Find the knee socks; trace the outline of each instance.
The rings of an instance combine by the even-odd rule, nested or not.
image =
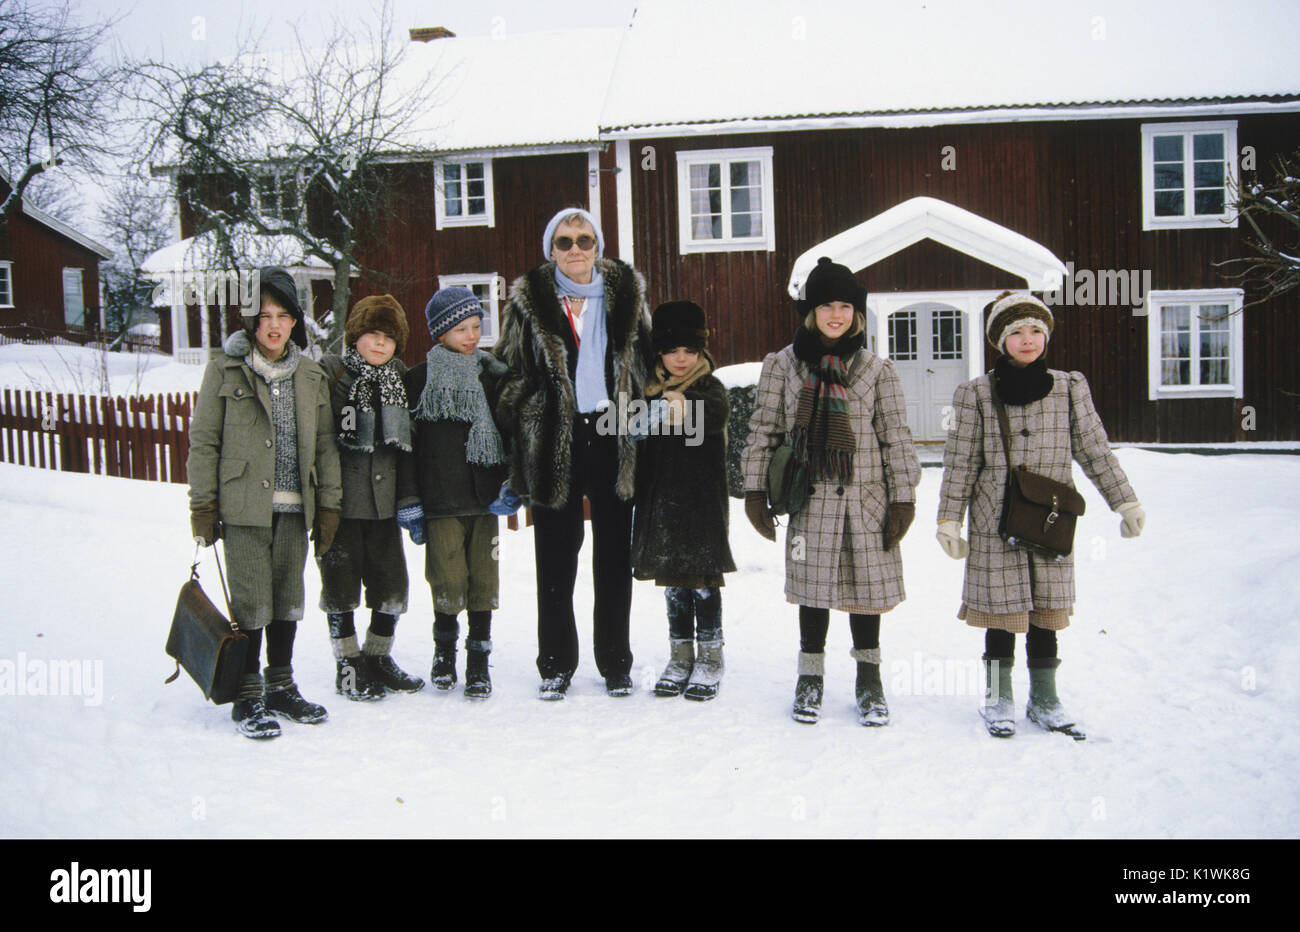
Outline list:
[[[702,641],[711,642],[721,638],[721,595],[719,586],[696,589],[684,587],[665,587],[665,594],[670,638],[677,640],[690,640],[697,637]]]
[[[829,628],[829,610],[809,607],[800,605],[799,610],[800,634],[800,650],[806,653],[823,653]],[[850,630],[854,649],[871,649],[879,647],[880,616],[875,614],[850,613]]]
[[[1026,637],[1026,653],[1029,659],[1052,658],[1058,656],[1058,643],[1055,631],[1030,625]],[[985,645],[985,652],[988,657],[1014,658],[1015,636],[1010,632],[991,628],[986,630]]]
[[[490,641],[492,610],[468,610],[468,640]],[[434,612],[434,641],[446,641],[454,643],[459,638],[459,624],[456,614]]]

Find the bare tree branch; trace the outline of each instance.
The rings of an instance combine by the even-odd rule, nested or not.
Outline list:
[[[1280,155],[1274,161],[1271,179],[1241,184],[1236,190],[1235,204],[1239,217],[1245,220],[1253,232],[1242,239],[1254,255],[1214,263],[1216,267],[1229,270],[1224,273],[1225,278],[1238,282],[1254,296],[1245,306],[1256,305],[1287,293],[1300,286],[1300,150],[1290,155]]]

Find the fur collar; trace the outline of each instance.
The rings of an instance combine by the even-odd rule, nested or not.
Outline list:
[[[644,284],[639,272],[619,259],[598,258],[595,265],[604,278],[605,286],[604,305],[608,335],[615,353],[621,352],[637,328],[638,292],[644,293]],[[518,306],[530,317],[535,325],[550,334],[561,335],[568,326],[558,298],[554,275],[555,263],[551,261],[537,266],[514,282],[514,290],[518,298]]]

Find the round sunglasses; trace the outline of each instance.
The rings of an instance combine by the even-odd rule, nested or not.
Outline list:
[[[562,252],[566,252],[570,250],[575,242],[574,238],[567,236],[559,236],[554,238],[553,243],[554,248]],[[581,234],[576,239],[576,243],[581,250],[586,251],[591,249],[595,246],[597,241],[593,236],[586,234]]]

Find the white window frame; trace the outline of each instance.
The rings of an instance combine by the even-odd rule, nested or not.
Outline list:
[[[14,291],[12,269],[12,260],[0,260],[0,274],[2,274],[7,286],[8,296],[8,303],[4,303],[0,304],[0,308],[11,308],[15,307],[14,300]]]
[[[1238,153],[1236,120],[1193,123],[1147,123],[1141,125],[1141,179],[1144,231],[1172,229],[1228,229],[1238,227],[1237,215],[1232,205],[1231,193],[1237,182],[1237,163]],[[1224,213],[1214,215],[1201,215],[1185,212],[1182,216],[1156,216],[1155,211],[1154,182],[1154,136],[1182,135],[1184,142],[1184,205],[1187,212],[1194,210],[1194,172],[1190,138],[1193,134],[1221,132],[1224,138],[1225,180]]]
[[[445,228],[486,226],[493,229],[495,225],[494,187],[493,178],[493,159],[485,156],[440,159],[434,160],[435,210],[435,229],[440,230]],[[484,169],[485,211],[483,215],[457,216],[448,216],[446,212],[446,202],[443,178],[443,167],[454,164],[462,166],[462,179],[464,178],[464,166],[474,163],[481,163]]]
[[[500,317],[501,301],[505,285],[503,278],[498,273],[467,273],[463,274],[438,275],[438,289],[454,286],[469,288],[472,292],[474,285],[486,285],[488,290],[488,311],[491,321],[491,335],[485,332],[479,344],[480,349],[493,346],[500,337]]]
[[[85,326],[86,311],[85,294],[85,270],[80,267],[63,267],[61,273],[61,279],[63,311],[63,319],[66,326]],[[79,322],[75,323],[67,320],[67,305],[68,301],[67,278],[69,272],[76,272],[80,309]]]
[[[676,152],[677,172],[678,234],[680,254],[747,251],[775,251],[775,232],[773,148],[768,146],[733,149],[687,150]],[[760,163],[761,185],[761,218],[764,232],[762,236],[739,238],[725,236],[721,239],[692,240],[691,213],[690,170],[692,165],[722,163],[723,201],[723,222],[724,234],[730,232],[729,177],[726,165],[738,161],[756,161]]]
[[[301,224],[304,217],[304,200],[301,179],[296,172],[288,173],[273,169],[255,173],[251,186],[255,209],[258,214],[265,216],[261,183],[266,178],[274,179],[278,201],[276,209],[271,218],[282,223]],[[283,187],[292,174],[296,202],[293,216],[285,218],[283,208]]]
[[[1240,289],[1199,289],[1195,290],[1153,290],[1146,294],[1146,313],[1148,320],[1148,400],[1182,398],[1244,398],[1243,354],[1244,350],[1244,292]],[[1221,385],[1162,385],[1161,311],[1166,305],[1193,305],[1192,321],[1200,321],[1194,307],[1206,304],[1227,304],[1229,308],[1229,381]],[[1199,381],[1199,324],[1191,332],[1192,376]]]

